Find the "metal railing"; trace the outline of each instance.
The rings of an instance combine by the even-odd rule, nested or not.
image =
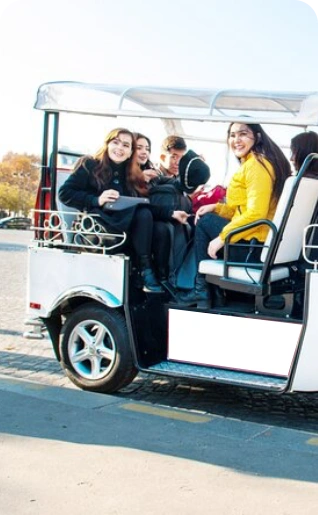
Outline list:
[[[55,247],[81,251],[90,251],[106,253],[124,244],[127,238],[126,232],[119,233],[109,232],[101,222],[99,216],[77,211],[34,210],[34,220],[41,220],[43,217],[43,224],[35,224],[31,227],[35,232],[35,237],[32,241],[32,243],[42,247]]]

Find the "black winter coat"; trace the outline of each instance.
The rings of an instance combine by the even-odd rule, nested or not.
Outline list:
[[[67,206],[72,207],[81,211],[86,211],[93,214],[98,214],[103,221],[107,229],[118,231],[127,231],[131,224],[136,209],[150,209],[153,215],[154,220],[171,221],[173,212],[170,208],[152,205],[148,204],[140,206],[134,206],[121,211],[103,211],[98,202],[98,198],[105,189],[115,189],[120,195],[131,196],[138,196],[138,192],[130,193],[126,185],[125,178],[125,172],[126,162],[119,165],[112,163],[112,176],[108,184],[98,185],[93,173],[98,161],[92,158],[88,158],[85,162],[85,167],[82,165],[74,171],[60,188],[58,193],[60,201]]]

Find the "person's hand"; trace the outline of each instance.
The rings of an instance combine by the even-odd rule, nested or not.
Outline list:
[[[117,191],[113,189],[108,189],[110,190],[104,190],[100,196],[98,198],[99,205],[102,206],[107,202],[109,202],[114,201],[118,199],[120,195],[119,195],[118,191]]]
[[[224,242],[222,241],[220,237],[214,238],[216,239],[211,240],[208,246],[207,252],[209,256],[213,259],[217,259],[217,252],[224,246]]]
[[[186,224],[189,216],[190,216],[189,214],[184,211],[177,210],[173,212],[172,217],[172,218],[176,220],[180,223],[182,224]]]
[[[210,205],[206,205],[202,206],[197,210],[195,218],[195,224],[196,224],[199,218],[207,213],[211,213],[214,211],[216,204],[208,204]]]
[[[153,169],[145,169],[147,170],[143,170],[143,174],[146,182],[149,182],[153,179],[157,178],[159,174],[159,172],[157,170]]]

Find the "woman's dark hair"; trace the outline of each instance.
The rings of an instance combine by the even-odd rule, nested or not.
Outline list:
[[[305,159],[309,154],[314,153],[318,153],[318,133],[311,131],[303,132],[295,136],[291,140],[291,149],[292,157],[296,171],[299,171]],[[314,160],[309,166],[306,173],[313,172],[318,173],[318,161]]]
[[[142,173],[135,159],[136,145],[134,134],[126,128],[116,128],[109,132],[105,139],[103,146],[99,149],[93,157],[96,160],[97,164],[93,171],[97,184],[100,186],[105,185],[107,187],[111,179],[113,172],[111,166],[111,162],[108,155],[108,146],[111,141],[117,138],[121,134],[126,134],[131,137],[132,145],[132,153],[130,158],[126,162],[126,184],[128,191],[132,194],[140,193],[141,194],[147,194],[148,189]],[[80,159],[76,165],[75,169],[79,167],[82,164],[85,168],[85,163],[86,159],[91,159],[91,156],[85,156]]]
[[[141,139],[145,139],[147,142],[149,147],[149,151],[151,154],[151,140],[145,135],[141,133],[137,132],[133,133],[135,141],[135,143],[137,148],[138,140]],[[151,160],[148,159],[145,164],[139,164],[140,167],[142,171],[144,170],[151,169],[155,169],[155,167]]]
[[[288,160],[282,151],[274,141],[269,137],[260,124],[250,123],[242,120],[242,124],[247,125],[248,127],[253,133],[255,140],[254,144],[251,149],[256,158],[269,173],[270,173],[266,165],[264,158],[270,162],[274,169],[275,177],[273,188],[273,196],[278,200],[282,192],[286,178],[291,175],[291,168]],[[232,125],[238,122],[232,122],[228,129],[228,138],[229,140]]]
[[[145,139],[147,141],[149,148],[150,154],[151,152],[151,140],[147,136],[143,134],[138,132],[134,132],[133,134],[136,144],[138,139]]]

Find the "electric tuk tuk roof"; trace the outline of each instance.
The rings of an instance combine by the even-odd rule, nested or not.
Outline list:
[[[248,117],[251,122],[286,125],[302,127],[318,126],[318,91],[296,92],[288,92],[234,89],[185,88],[125,85],[96,84],[68,81],[46,82],[39,87],[34,108],[48,112],[64,112],[116,117],[121,116],[149,118],[159,118],[166,121],[171,120],[195,120],[217,122],[242,121],[242,116]]]

